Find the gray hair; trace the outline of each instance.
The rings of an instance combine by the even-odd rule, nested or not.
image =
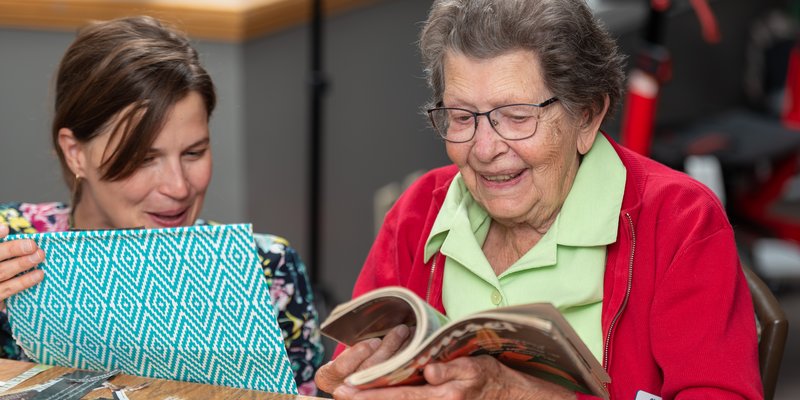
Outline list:
[[[442,102],[444,87],[443,63],[446,52],[453,51],[476,59],[489,59],[514,50],[531,50],[540,60],[544,81],[569,114],[577,120],[584,116],[593,117],[602,112],[606,94],[610,100],[607,116],[613,113],[622,96],[623,90],[625,58],[618,51],[615,41],[593,15],[584,0],[436,0],[432,5],[429,16],[421,32],[420,48],[428,83],[433,91],[430,107]]]

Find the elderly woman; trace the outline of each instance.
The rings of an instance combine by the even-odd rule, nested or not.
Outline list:
[[[629,151],[598,132],[602,122],[619,103],[623,79],[622,60],[612,39],[599,25],[583,0],[436,0],[423,29],[420,44],[433,97],[428,114],[454,165],[427,172],[401,197],[387,216],[355,286],[354,296],[388,285],[407,286],[441,311],[454,318],[493,307],[532,302],[550,302],[558,307],[609,373],[611,399],[671,399],[676,398],[753,399],[762,397],[757,360],[757,343],[752,304],[725,213],[711,191],[684,175]],[[488,356],[466,357],[424,368],[425,385],[359,391],[343,383],[347,375],[383,360],[396,351],[408,334],[408,328],[400,325],[381,340],[374,339],[357,344],[320,369],[315,380],[320,388],[344,399],[392,398],[561,399],[592,398],[510,369]]]
[[[216,101],[213,81],[199,61],[198,54],[184,35],[150,17],[130,17],[95,23],[81,30],[61,61],[57,74],[52,141],[68,185],[73,193],[71,206],[61,203],[0,203],[0,240],[10,233],[58,232],[73,229],[116,229],[133,227],[162,228],[208,223],[199,218],[211,176],[212,162],[209,123]],[[323,356],[312,293],[303,262],[283,238],[271,235],[255,234],[258,256],[267,282],[300,394],[316,394],[313,376]],[[14,240],[0,244],[0,358],[20,359],[24,356],[12,337],[3,300],[40,282],[44,277],[42,270],[30,270],[47,256],[32,240]]]

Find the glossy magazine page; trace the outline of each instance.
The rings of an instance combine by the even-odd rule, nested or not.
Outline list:
[[[506,365],[520,371],[561,385],[572,390],[592,394],[607,400],[608,396],[604,384],[611,380],[603,368],[556,308],[547,302],[498,308],[475,314],[441,326],[438,330],[417,328],[411,341],[395,355],[384,362],[355,373],[347,378],[348,383],[363,389],[399,385],[419,384],[425,382],[421,372],[428,363],[442,362],[465,356],[491,355]],[[366,294],[337,308],[323,325],[323,333],[345,344],[352,345],[365,338],[380,337],[397,324],[404,323],[413,327],[420,315],[432,316],[438,313],[407,289],[383,288]],[[340,328],[331,330],[332,325]],[[348,340],[338,340],[346,336]]]

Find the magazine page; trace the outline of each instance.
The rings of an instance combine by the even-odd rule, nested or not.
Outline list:
[[[371,292],[336,307],[321,326],[322,333],[341,343],[351,346],[358,342],[375,337],[383,337],[386,333],[397,325],[404,324],[413,329],[416,340],[412,340],[408,346],[422,343],[427,336],[447,323],[447,318],[425,302],[408,289],[397,287],[386,287]]]
[[[423,343],[418,351],[408,358],[394,357],[383,363],[382,368],[371,368],[355,373],[348,378],[348,383],[363,389],[388,386],[418,384],[424,382],[422,371],[426,365],[432,362],[443,362],[464,356],[491,355],[506,365],[520,371],[561,385],[571,390],[593,394],[604,398],[608,397],[603,386],[577,357],[573,346],[550,321],[530,316],[500,315],[483,314],[459,321],[445,327]]]
[[[583,365],[595,377],[592,379],[587,379],[587,381],[597,381],[603,383],[610,382],[610,378],[606,371],[569,323],[560,312],[551,303],[538,303],[534,304],[527,304],[505,307],[480,313],[478,314],[490,316],[500,313],[503,315],[496,317],[501,319],[516,318],[521,318],[526,319],[532,315],[540,317],[552,322],[558,329],[560,333],[572,348],[572,350],[569,354],[576,358],[575,362]]]

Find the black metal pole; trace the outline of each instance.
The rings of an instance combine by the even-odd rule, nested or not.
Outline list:
[[[650,12],[645,29],[645,39],[648,45],[664,45],[664,29],[665,21],[669,7],[663,8],[653,2],[648,0]]]
[[[309,192],[308,229],[309,251],[308,266],[312,285],[318,283],[320,251],[321,215],[321,202],[323,191],[321,175],[323,162],[322,157],[323,140],[322,135],[322,98],[325,90],[326,82],[323,71],[322,54],[323,45],[322,41],[323,17],[322,0],[312,0],[312,10],[310,43],[311,53],[311,64],[310,89],[311,95],[310,112],[309,149],[310,164],[309,169]]]

